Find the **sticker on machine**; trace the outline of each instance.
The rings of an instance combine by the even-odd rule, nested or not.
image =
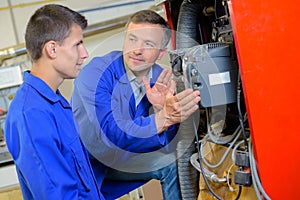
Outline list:
[[[229,83],[231,82],[230,78],[230,74],[228,71],[226,72],[219,73],[209,74],[209,83],[211,86],[215,85],[226,84],[224,83]]]

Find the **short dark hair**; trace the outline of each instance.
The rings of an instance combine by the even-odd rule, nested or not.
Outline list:
[[[48,4],[36,10],[29,20],[26,29],[25,37],[26,49],[28,53],[33,61],[38,60],[42,54],[42,50],[44,46],[47,42],[52,40],[61,43],[70,35],[71,28],[74,23],[79,25],[84,30],[87,26],[87,22],[86,18],[77,12],[70,9],[64,6],[56,4]]]
[[[163,48],[164,46],[165,48],[168,44],[170,40],[171,35],[171,31],[170,26],[166,20],[161,16],[154,11],[150,10],[142,10],[133,14],[129,19],[129,20],[126,25],[126,29],[128,27],[129,23],[141,24],[142,23],[157,24],[161,26],[164,30],[165,35],[164,36]]]

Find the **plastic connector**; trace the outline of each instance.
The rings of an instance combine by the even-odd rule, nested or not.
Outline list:
[[[239,171],[235,171],[234,178],[234,180],[235,184],[243,186],[251,186],[252,183],[251,174],[250,172],[238,170]]]
[[[245,167],[250,168],[249,152],[240,151],[236,153],[236,155],[235,164],[240,167]]]

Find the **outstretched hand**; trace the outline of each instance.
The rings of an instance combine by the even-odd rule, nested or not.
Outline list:
[[[164,105],[164,108],[157,113],[156,116],[156,122],[158,133],[161,133],[162,131],[167,129],[171,125],[183,122],[185,120],[196,111],[199,107],[199,103],[201,99],[200,97],[200,93],[198,90],[194,91],[191,89],[187,89],[167,99]]]
[[[167,98],[169,98],[174,95],[176,84],[174,80],[172,80],[172,71],[169,69],[164,69],[158,78],[155,84],[151,89],[149,81],[146,77],[143,77],[143,81],[145,88],[146,94],[149,101],[153,106],[155,113],[163,108]]]

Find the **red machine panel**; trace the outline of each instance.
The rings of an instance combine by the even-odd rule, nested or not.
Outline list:
[[[300,175],[299,171],[300,161],[300,106],[299,102],[300,94],[299,84],[300,78],[300,37],[299,33],[300,7],[300,2],[289,0],[284,1],[274,0],[270,1],[252,0],[231,0],[230,7],[230,12],[234,33],[242,79],[243,87],[245,94],[247,108],[257,164],[258,169],[263,186],[268,195],[273,199],[297,199],[300,186]]]

